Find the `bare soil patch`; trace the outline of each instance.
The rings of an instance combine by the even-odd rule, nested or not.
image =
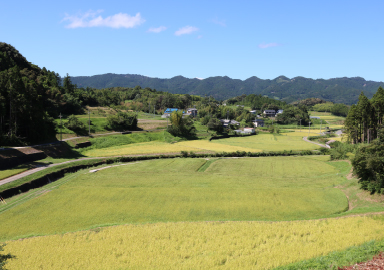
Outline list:
[[[352,266],[343,267],[343,268],[340,267],[337,269],[342,270],[358,270],[384,270],[384,254],[383,252],[373,257],[373,259],[366,262],[359,263]]]

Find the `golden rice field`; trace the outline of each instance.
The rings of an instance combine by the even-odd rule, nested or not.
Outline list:
[[[275,267],[323,255],[372,240],[384,238],[384,216],[372,216],[370,217],[352,217],[336,219],[282,222],[188,222],[124,225],[65,234],[37,237],[13,241],[8,241],[4,251],[17,255],[17,259],[11,260],[7,266],[11,269],[167,269],[271,269]]]
[[[119,146],[100,149],[93,149],[82,153],[87,156],[100,157],[140,154],[169,153],[178,153],[182,151],[203,152],[230,152],[241,151],[252,152],[273,151],[296,150],[312,150],[320,148],[317,145],[306,142],[302,140],[302,137],[308,136],[308,131],[306,132],[295,132],[285,133],[280,135],[264,133],[255,136],[239,137],[209,141],[205,140],[201,140],[187,141],[171,144],[164,142],[156,141]],[[311,130],[311,135],[320,132],[315,130]]]

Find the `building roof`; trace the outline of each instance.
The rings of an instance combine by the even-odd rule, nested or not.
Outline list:
[[[177,108],[167,108],[165,111],[165,113],[169,113],[180,110]]]
[[[264,113],[276,113],[276,111],[274,110],[264,110]]]

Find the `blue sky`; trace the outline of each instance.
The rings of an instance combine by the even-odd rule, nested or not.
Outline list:
[[[289,77],[303,76],[309,78],[362,77],[367,80],[384,81],[384,26],[383,19],[384,1],[336,1],[318,0],[304,1],[179,1],[74,1],[63,1],[0,1],[0,41],[11,44],[32,63],[56,72],[63,76],[67,73],[72,76],[88,76],[107,73],[128,74],[139,74],[152,77],[169,78],[179,75],[190,78],[205,78],[215,76],[225,76],[243,80],[253,76],[267,80],[282,75]]]

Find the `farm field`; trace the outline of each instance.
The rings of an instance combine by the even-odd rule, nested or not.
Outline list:
[[[106,228],[97,228],[87,231],[39,237],[7,242],[6,251],[16,255],[18,259],[10,260],[7,266],[11,269],[152,269],[268,269],[315,257],[321,256],[375,239],[384,239],[384,216],[373,216],[371,217],[353,217],[338,219],[280,222],[188,222],[122,225]]]
[[[332,163],[324,162],[325,156],[313,157],[286,157],[221,159],[215,160],[203,171],[198,171],[208,161],[204,159],[167,159],[137,162],[106,169],[94,173],[84,170],[65,177],[61,181],[71,180],[60,186],[53,188],[58,182],[52,183],[41,196],[24,202],[17,206],[1,213],[0,241],[28,236],[61,233],[114,224],[157,222],[243,220],[292,220],[324,217],[347,210],[348,202],[343,192],[332,187],[343,182],[345,178],[340,174],[340,169]]]
[[[185,141],[171,144],[161,141],[155,141],[108,147],[109,148],[85,150],[81,152],[83,155],[93,157],[102,157],[122,155],[143,154],[166,153],[177,153],[181,151],[204,152],[230,152],[241,151],[252,152],[273,151],[296,150],[314,150],[319,148],[317,145],[306,142],[302,140],[302,136],[308,136],[308,132],[291,132],[280,135],[264,133],[254,136],[230,138],[210,141],[204,140]],[[316,134],[316,131],[311,131],[311,134]]]

